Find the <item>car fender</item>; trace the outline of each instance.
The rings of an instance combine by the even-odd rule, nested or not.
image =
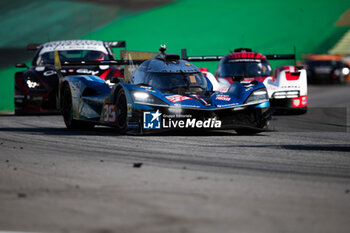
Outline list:
[[[61,81],[60,99],[61,98],[63,97],[63,88],[66,84],[69,86],[72,96],[73,113],[75,113],[73,117],[76,118],[80,118],[80,113],[82,112],[85,105],[84,99],[89,98],[94,98],[102,103],[104,98],[110,94],[110,88],[108,84],[107,84],[97,76],[87,75],[76,75],[72,76],[65,76]],[[61,104],[62,99],[60,101]]]

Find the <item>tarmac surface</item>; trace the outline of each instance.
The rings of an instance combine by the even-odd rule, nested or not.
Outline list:
[[[135,136],[118,134],[112,128],[98,127],[90,131],[70,131],[66,130],[61,116],[0,116],[0,231],[47,232],[136,233],[185,232],[211,233],[244,232],[338,232],[350,232],[350,136],[349,132],[350,106],[350,85],[336,86],[310,86],[309,91],[309,111],[306,115],[276,116],[271,120],[270,131],[254,136],[239,136],[232,131],[190,134]]]

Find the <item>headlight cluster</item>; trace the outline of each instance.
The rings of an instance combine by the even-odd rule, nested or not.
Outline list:
[[[267,101],[269,100],[267,92],[268,91],[264,88],[260,89],[259,89],[251,93],[251,94],[248,98],[245,103],[251,103]]]
[[[41,87],[40,86],[40,82],[35,82],[37,81],[30,80],[29,76],[27,80],[26,81],[26,82],[29,88],[33,89]]]
[[[273,96],[274,99],[279,99],[292,98],[296,98],[300,96],[300,92],[298,91],[292,90],[290,91],[279,91],[274,93]]]
[[[350,71],[350,69],[347,67],[343,67],[342,70],[343,75],[349,75]]]
[[[349,75],[350,71],[350,69],[348,67],[344,67],[342,68],[336,69],[334,72],[334,74],[339,76],[340,75],[346,75],[344,76]]]
[[[137,91],[133,92],[132,91],[132,96],[133,100],[135,103],[153,105],[163,105],[167,106],[169,104],[167,104],[158,98],[149,93],[145,92]]]

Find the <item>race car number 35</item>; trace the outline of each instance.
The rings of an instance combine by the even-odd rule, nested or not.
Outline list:
[[[115,122],[116,120],[116,107],[115,105],[107,104],[104,107],[104,121],[107,122]]]

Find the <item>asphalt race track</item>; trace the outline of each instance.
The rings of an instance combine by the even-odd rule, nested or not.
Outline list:
[[[256,136],[240,136],[231,131],[190,134],[140,136],[120,135],[110,128],[98,127],[91,131],[67,131],[60,116],[0,116],[0,231],[49,232],[133,233],[190,232],[206,233],[249,232],[269,233],[274,232],[349,232],[350,226],[350,86],[313,86],[309,88],[309,112],[305,115],[275,116],[271,122],[270,131]]]

